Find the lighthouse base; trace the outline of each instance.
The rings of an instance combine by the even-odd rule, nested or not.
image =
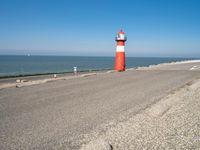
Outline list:
[[[125,52],[116,52],[115,66],[114,70],[117,71],[125,71],[126,66],[125,63]]]

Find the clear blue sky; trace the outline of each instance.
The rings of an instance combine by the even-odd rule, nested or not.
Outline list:
[[[0,54],[19,54],[46,55],[75,55],[81,56],[85,55],[94,56],[114,56],[116,44],[114,40],[117,31],[122,27],[128,38],[126,45],[126,56],[142,56],[149,57],[153,56],[172,57],[200,57],[200,0],[0,0]]]

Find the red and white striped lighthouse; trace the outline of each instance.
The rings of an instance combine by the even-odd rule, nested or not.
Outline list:
[[[121,30],[121,31],[117,33],[117,37],[115,39],[117,43],[116,53],[115,64],[115,68],[113,68],[117,71],[125,71],[126,66],[125,59],[125,50],[124,52],[125,41],[128,39],[125,37],[125,33]]]

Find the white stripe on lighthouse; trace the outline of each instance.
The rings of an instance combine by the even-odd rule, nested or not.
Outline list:
[[[124,46],[121,46],[117,45],[116,52],[124,52]]]

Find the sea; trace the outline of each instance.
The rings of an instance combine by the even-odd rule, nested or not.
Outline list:
[[[106,57],[72,56],[34,56],[26,55],[28,56],[10,55],[0,55],[0,76],[1,78],[8,77],[21,76],[46,74],[61,73],[73,72],[75,66],[76,68],[77,66],[77,71],[84,72],[82,71],[88,72],[86,71],[108,70],[113,69],[114,65],[115,58],[113,57]],[[126,60],[126,67],[129,68],[134,68],[156,64],[171,62],[181,61],[186,60],[192,60],[192,58],[169,58],[149,57],[127,57]]]

